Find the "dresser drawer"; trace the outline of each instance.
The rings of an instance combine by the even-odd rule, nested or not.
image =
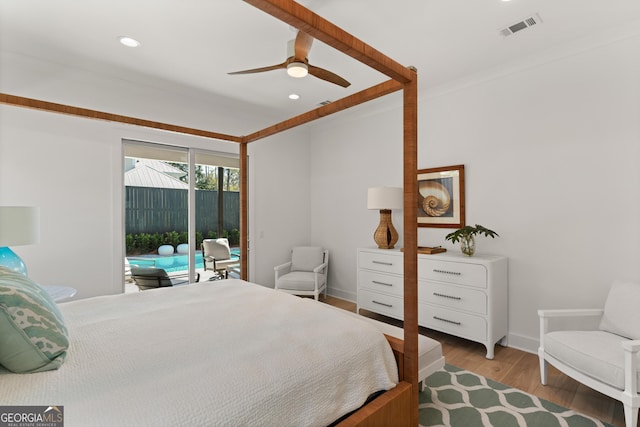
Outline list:
[[[358,285],[359,289],[367,289],[395,295],[402,297],[404,293],[404,284],[403,277],[366,270],[360,270],[358,274]]]
[[[486,288],[487,286],[487,270],[484,265],[458,262],[453,262],[441,260],[420,258],[418,261],[418,276],[419,280],[433,280],[450,283]]]
[[[419,301],[430,303],[455,309],[477,313],[483,315],[487,315],[487,296],[484,291],[439,283],[429,282],[419,282]]]
[[[362,289],[358,293],[358,307],[370,310],[379,313],[384,314],[397,319],[403,319],[404,300],[400,297],[382,294]]]
[[[458,312],[444,308],[422,303],[418,307],[419,324],[426,327],[465,338],[483,342],[487,337],[487,324],[484,318],[470,314]]]
[[[361,251],[359,253],[358,264],[359,268],[363,268],[383,272],[402,275],[404,272],[404,259],[402,254],[394,253],[381,253]]]

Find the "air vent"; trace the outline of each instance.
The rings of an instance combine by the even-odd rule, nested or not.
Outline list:
[[[329,104],[333,101],[327,100],[321,102],[317,105],[320,106],[324,106]]]
[[[509,36],[517,32],[534,26],[543,22],[538,13],[513,24],[505,28],[500,30],[500,34],[505,37]]]

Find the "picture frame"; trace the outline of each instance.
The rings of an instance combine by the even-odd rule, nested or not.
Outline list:
[[[460,228],[465,226],[465,188],[464,165],[449,166],[417,170],[418,190],[418,214],[417,219],[419,227]]]

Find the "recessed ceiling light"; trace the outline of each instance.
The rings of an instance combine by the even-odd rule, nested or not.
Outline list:
[[[122,44],[128,47],[137,47],[141,45],[142,44],[138,41],[130,37],[124,36],[122,36],[118,38],[121,44]]]
[[[288,96],[290,98],[288,99],[296,100],[300,98],[299,94],[293,93]]]

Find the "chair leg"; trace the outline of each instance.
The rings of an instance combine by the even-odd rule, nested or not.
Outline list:
[[[541,382],[542,386],[547,384],[548,369],[548,363],[544,358],[543,354],[541,353],[539,354],[540,374]]]
[[[625,424],[626,427],[637,427],[638,419],[639,408],[637,407],[632,407],[631,405],[627,405],[625,404],[624,406]]]

